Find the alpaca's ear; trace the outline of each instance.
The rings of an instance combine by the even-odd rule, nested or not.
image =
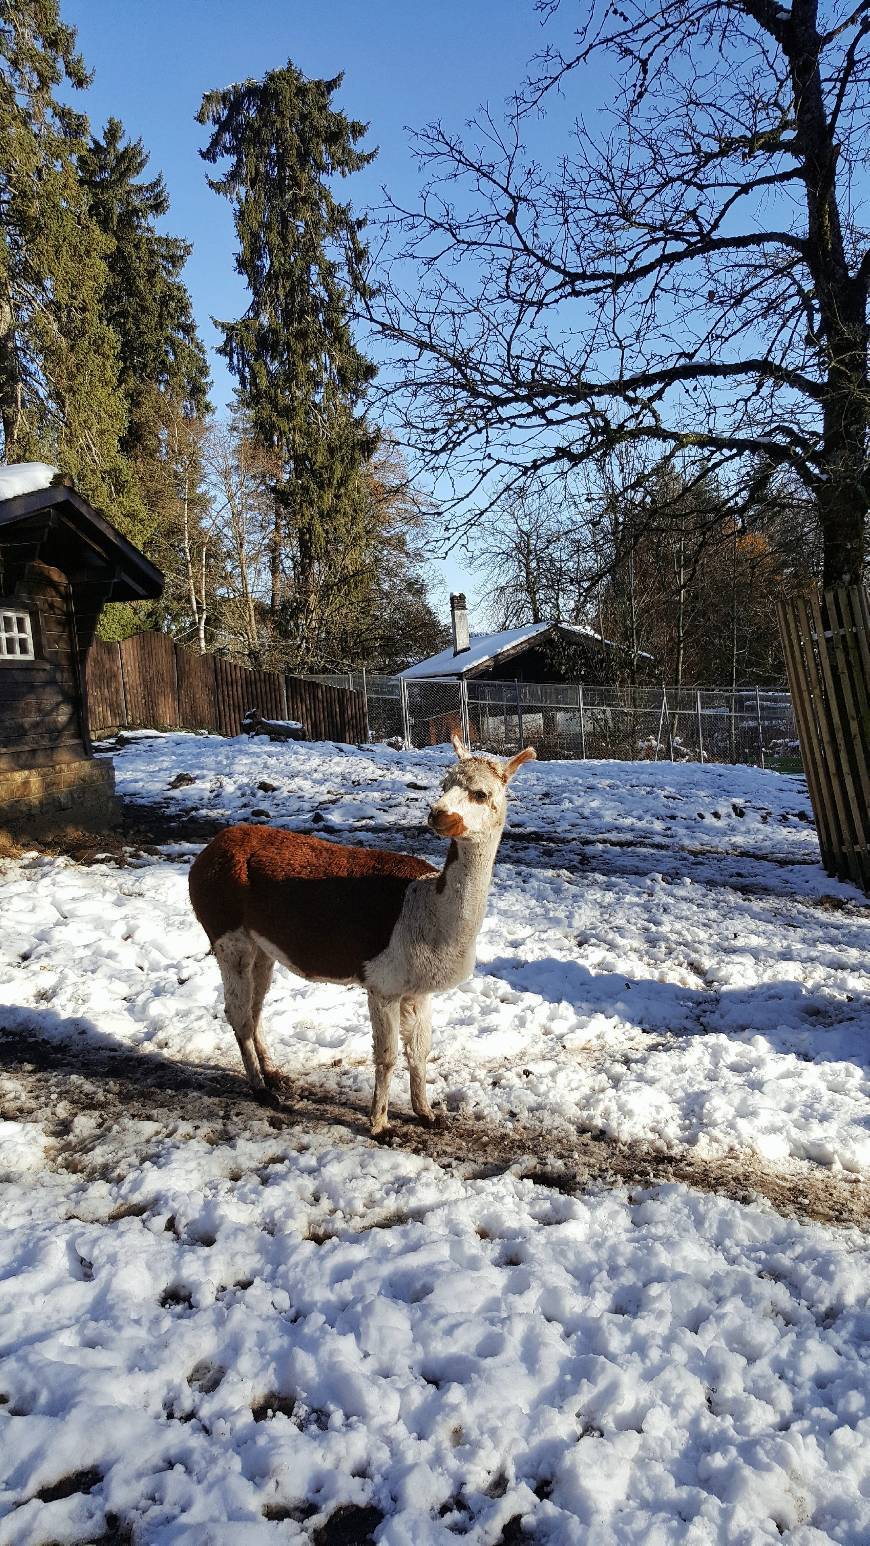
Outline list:
[[[459,760],[464,760],[470,755],[463,743],[459,734],[455,732],[451,738],[453,747]]]
[[[503,772],[506,780],[510,780],[524,763],[536,759],[536,753],[533,747],[527,747],[519,752],[508,761],[504,766]]]

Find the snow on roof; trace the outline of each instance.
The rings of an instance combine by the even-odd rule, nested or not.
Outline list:
[[[51,487],[59,472],[58,468],[43,462],[24,462],[16,464],[0,464],[0,500],[5,500],[24,494]]]
[[[490,634],[471,637],[470,648],[456,655],[451,647],[409,667],[399,674],[405,679],[463,676],[519,645],[556,629],[581,634],[600,643],[608,644],[595,631],[585,625],[539,622]]]

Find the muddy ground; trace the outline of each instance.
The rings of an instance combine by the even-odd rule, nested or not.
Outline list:
[[[237,1137],[270,1138],[290,1153],[314,1131],[334,1142],[370,1142],[364,1104],[347,1100],[317,1081],[294,1082],[278,1107],[260,1105],[251,1094],[240,1071],[171,1059],[155,1052],[119,1052],[7,1032],[0,1034],[0,1119],[40,1121],[49,1136],[48,1165],[86,1178],[117,1182],[166,1142],[194,1138],[213,1144],[232,1143]],[[541,1125],[495,1122],[451,1115],[436,1129],[425,1128],[399,1108],[392,1113],[389,1146],[430,1158],[473,1179],[512,1170],[540,1185],[571,1193],[609,1185],[640,1187],[676,1182],[746,1203],[764,1198],[779,1212],[831,1224],[870,1227],[870,1184],[809,1165],[781,1172],[741,1152],[721,1157],[703,1157],[688,1149],[668,1150],[639,1142],[618,1142],[600,1134],[549,1132]]]

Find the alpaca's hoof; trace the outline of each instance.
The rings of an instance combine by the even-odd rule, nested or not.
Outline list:
[[[272,1109],[283,1109],[283,1103],[278,1094],[277,1091],[267,1086],[262,1087],[252,1087],[252,1093],[257,1103],[265,1107]]]
[[[415,1113],[421,1125],[434,1130],[442,1128],[446,1125],[446,1116],[443,1108],[434,1109],[428,1106],[426,1108],[418,1109]]]
[[[384,1141],[389,1139],[392,1135],[392,1130],[388,1121],[385,1117],[380,1119],[373,1119],[370,1123],[370,1136],[379,1141]]]
[[[279,1097],[287,1100],[292,1093],[292,1087],[286,1075],[277,1068],[272,1067],[264,1070],[264,1080],[267,1089]]]

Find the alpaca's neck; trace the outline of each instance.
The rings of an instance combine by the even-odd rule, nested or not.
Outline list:
[[[473,840],[451,841],[444,866],[434,888],[436,909],[441,930],[465,937],[476,936],[482,923],[486,908],[495,858],[501,836],[500,829],[486,837]]]

